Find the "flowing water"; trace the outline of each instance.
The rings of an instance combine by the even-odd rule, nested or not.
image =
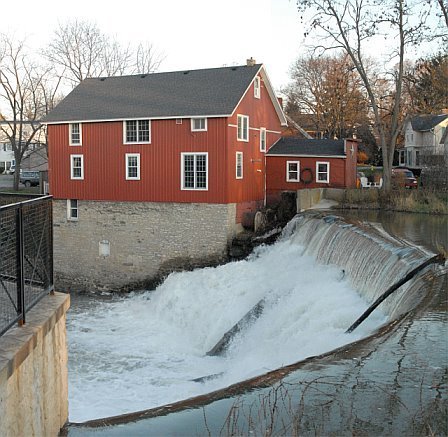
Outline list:
[[[69,368],[69,417],[72,423],[151,408],[212,391],[355,341],[372,333],[375,329],[413,307],[420,297],[421,283],[416,279],[403,287],[352,334],[344,334],[346,330],[387,287],[429,256],[428,252],[388,235],[378,226],[354,226],[331,216],[323,217],[312,214],[296,217],[285,230],[283,237],[273,246],[258,248],[248,259],[213,268],[172,274],[155,291],[135,293],[126,297],[78,304],[75,297],[73,310],[68,314]],[[265,302],[262,314],[237,334],[223,356],[206,356],[207,352],[262,298]],[[192,381],[207,375],[218,375],[202,382]]]

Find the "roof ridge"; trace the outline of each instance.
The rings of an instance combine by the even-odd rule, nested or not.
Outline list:
[[[176,74],[180,73],[184,74],[186,73],[201,72],[217,70],[223,70],[227,69],[234,70],[241,68],[250,68],[258,71],[263,65],[262,63],[249,66],[245,64],[228,66],[215,67],[188,69],[165,71],[162,72],[160,71],[148,73],[140,73],[124,75],[108,76],[98,76],[86,78],[85,80],[93,80],[125,78],[160,75],[167,74]]]

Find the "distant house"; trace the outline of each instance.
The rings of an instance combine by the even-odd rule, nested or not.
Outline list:
[[[435,161],[448,155],[448,114],[440,114],[438,115],[421,115],[410,118],[406,123],[404,131],[405,135],[405,148],[399,151],[399,165],[417,169],[420,169],[432,161]]]
[[[10,143],[5,141],[6,142],[0,142],[0,174],[7,173],[8,173],[11,167],[16,165],[15,164],[14,153],[13,153],[11,144]]]
[[[304,137],[302,138],[324,139],[325,133],[321,126],[318,116],[314,114],[309,114],[304,113],[300,114],[295,114],[288,117],[288,126],[284,128],[282,136]]]
[[[265,153],[279,138],[286,120],[263,65],[248,61],[249,65],[118,77],[88,78],[72,91],[46,118],[48,134],[50,191],[54,198],[55,273],[58,284],[80,289],[121,288],[150,279],[177,266],[194,265],[206,259],[223,259],[228,242],[239,228],[246,213],[255,211],[263,205],[265,193]]]
[[[29,145],[22,158],[21,165],[21,170],[34,170],[36,171],[47,170],[48,166],[48,162],[45,133],[44,129],[40,129],[34,135],[34,130],[41,125],[38,121],[32,121],[16,122],[2,118],[0,121],[0,174],[9,171],[11,166],[15,166],[15,160],[14,153],[11,142],[11,138],[14,134],[14,125],[17,130],[16,134],[19,135],[18,131],[22,130],[22,141],[28,141],[33,134],[32,142]]]
[[[277,203],[284,191],[294,191],[307,188],[356,188],[356,170],[358,141],[353,139],[338,140],[320,139],[306,139],[290,137],[284,137],[271,148],[266,155],[266,199],[268,204]]]

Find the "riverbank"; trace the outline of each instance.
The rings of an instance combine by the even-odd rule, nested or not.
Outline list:
[[[378,210],[404,212],[422,213],[431,214],[448,214],[448,193],[422,189],[414,190],[407,190],[403,189],[387,192],[377,189],[354,189],[350,190],[345,190],[342,196],[339,200],[338,209],[355,209]]]

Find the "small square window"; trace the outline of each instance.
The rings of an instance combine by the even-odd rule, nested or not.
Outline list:
[[[177,125],[181,125],[183,122],[184,121],[180,118],[178,118],[177,120],[176,118],[176,123]]]
[[[192,118],[191,121],[191,130],[194,131],[207,131],[207,119],[205,118]]]

